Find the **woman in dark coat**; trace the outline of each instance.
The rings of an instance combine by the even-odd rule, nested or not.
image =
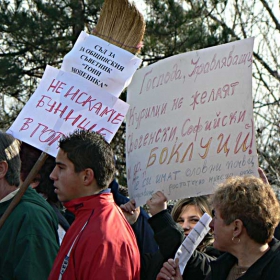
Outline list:
[[[270,185],[255,177],[233,177],[228,179],[217,189],[212,198],[215,215],[210,225],[213,231],[215,241],[213,245],[218,249],[226,252],[215,261],[210,262],[210,269],[205,279],[210,280],[263,280],[280,279],[280,243],[277,239],[273,238],[274,231],[280,220],[280,206],[275,194]],[[182,280],[177,264],[171,259],[166,262],[158,275],[157,280],[166,279],[173,277],[174,280]]]
[[[154,232],[154,237],[159,247],[159,251],[154,254],[147,254],[141,255],[141,280],[154,280],[161,268],[163,263],[171,257],[174,257],[176,252],[183,240],[189,233],[205,212],[211,215],[211,210],[206,196],[188,198],[178,201],[174,206],[171,213],[171,215],[167,209],[167,199],[162,192],[158,191],[147,202],[152,217],[148,220]],[[211,234],[208,234],[199,245],[194,255],[189,261],[192,266],[200,266],[204,264],[199,260],[203,254],[205,260],[213,260],[221,254],[211,246],[213,242],[213,238]],[[132,200],[131,202],[120,207],[125,211],[126,216],[129,213],[135,213],[137,210]],[[206,272],[200,269],[188,279],[193,279],[197,280],[204,279]],[[188,278],[188,266],[187,266],[184,273]]]

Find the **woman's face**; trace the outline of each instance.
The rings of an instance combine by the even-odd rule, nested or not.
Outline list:
[[[203,214],[196,205],[185,205],[182,209],[181,213],[177,220],[177,223],[180,224],[184,231],[185,236],[187,236],[194,227],[199,220]]]
[[[210,226],[211,229],[214,237],[214,241],[213,246],[217,249],[221,250],[222,251],[229,251],[229,249],[232,244],[232,239],[233,235],[232,224],[228,225],[227,226],[221,216],[221,214],[218,208],[216,208],[213,212],[213,218],[209,226]]]

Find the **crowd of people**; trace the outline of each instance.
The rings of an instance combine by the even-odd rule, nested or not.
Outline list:
[[[0,230],[0,279],[60,279],[153,280],[175,280],[188,279],[192,280],[280,279],[280,244],[275,230],[280,221],[280,205],[262,170],[259,169],[260,177],[231,177],[217,187],[213,195],[180,199],[171,209],[167,203],[167,197],[160,191],[155,192],[147,202],[149,214],[141,207],[136,207],[135,202],[119,192],[119,187],[114,177],[115,173],[114,154],[109,144],[98,133],[82,130],[78,130],[59,140],[59,149],[56,159],[50,156],[32,182],[16,207],[8,217]],[[40,155],[40,150],[21,142],[4,132],[0,131],[0,216],[2,216],[19,190],[20,183],[24,181]],[[177,250],[205,212],[212,217],[211,229],[192,254],[181,274],[179,267],[179,260],[174,258]]]
[[[209,262],[204,262],[204,267],[190,267],[190,270],[202,270],[206,271],[204,279],[218,280],[249,279],[280,279],[279,262],[280,264],[280,242],[274,238],[274,231],[280,220],[279,209],[279,203],[271,187],[260,179],[253,177],[232,177],[227,180],[216,190],[211,199],[213,208],[213,218],[210,224],[214,238],[213,246],[222,253],[220,257],[213,261]],[[178,266],[178,260],[169,259],[163,266],[156,279],[172,279],[176,280],[183,279],[192,279],[181,276]],[[204,254],[201,258],[207,258]]]

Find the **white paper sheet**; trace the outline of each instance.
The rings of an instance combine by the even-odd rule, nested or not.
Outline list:
[[[133,75],[142,62],[143,61],[131,53],[108,42],[96,36],[90,35],[82,31],[73,48],[63,59],[62,70],[68,72],[74,73],[87,80],[91,81],[94,88],[104,89],[118,98],[124,88],[128,86],[131,80]]]
[[[210,229],[209,225],[212,219],[206,212],[200,219],[185,239],[177,251],[175,256],[174,259],[179,258],[179,267],[182,275],[185,268],[185,267],[191,256],[197,247],[209,231]]]

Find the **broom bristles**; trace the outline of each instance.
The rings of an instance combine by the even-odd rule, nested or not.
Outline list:
[[[101,12],[96,28],[94,29],[92,33],[97,36],[109,42],[130,52],[135,54],[140,51],[142,45],[141,44],[144,36],[145,28],[145,23],[143,15],[139,12],[135,5],[130,3],[128,0],[105,0]]]

